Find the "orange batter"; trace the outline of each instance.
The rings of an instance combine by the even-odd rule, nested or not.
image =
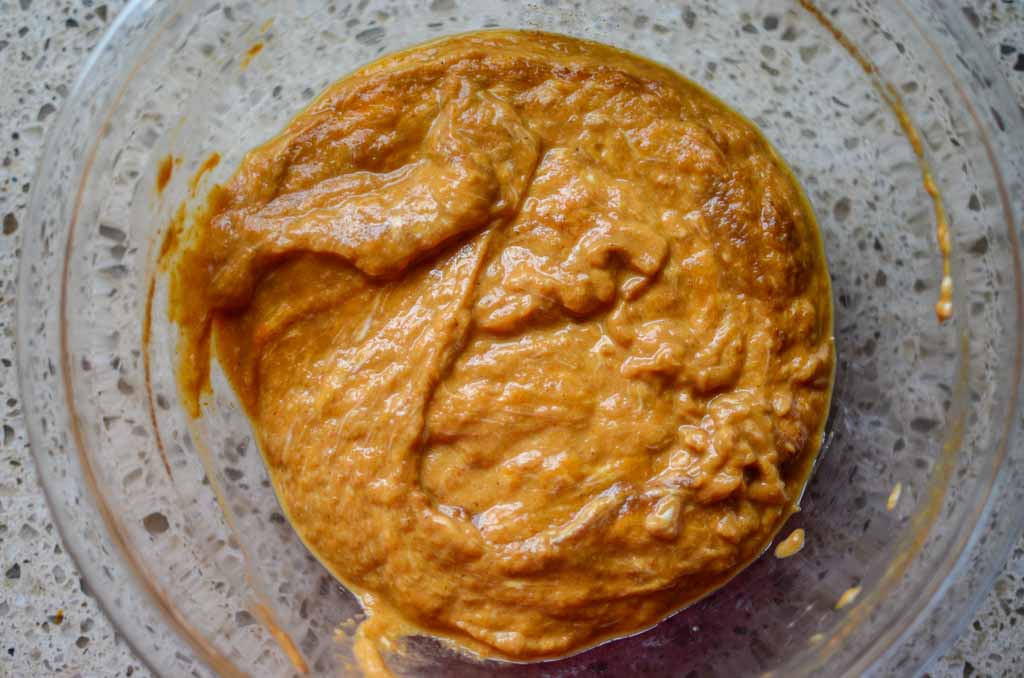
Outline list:
[[[216,188],[172,261],[171,317],[180,327],[180,383],[195,415],[208,382],[210,343],[251,419],[282,506],[306,545],[370,608],[374,636],[393,634],[398,626],[447,637],[482,654],[521,660],[555,657],[646,627],[725,582],[762,551],[793,509],[821,440],[833,367],[830,289],[815,220],[790,172],[752,125],[692,83],[665,68],[609,47],[550,34],[498,31],[457,36],[384,58],[331,86],[275,139],[252,151],[226,186]]]

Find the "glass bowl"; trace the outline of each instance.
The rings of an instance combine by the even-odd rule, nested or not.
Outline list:
[[[946,647],[987,590],[1021,525],[1024,485],[1019,435],[1022,301],[1019,220],[1008,197],[1022,185],[1005,159],[1022,154],[1018,108],[951,2],[822,1],[817,5],[779,0],[513,3],[499,0],[231,2],[138,0],[124,10],[87,63],[48,139],[32,192],[19,287],[19,370],[34,453],[56,522],[87,583],[120,633],[157,675],[287,676],[304,669],[331,676],[353,672],[351,638],[361,607],[313,558],[283,518],[245,420],[222,376],[214,375],[214,398],[201,419],[190,422],[179,402],[172,375],[175,333],[166,320],[166,279],[154,263],[173,214],[229,175],[245,151],[271,136],[323,87],[378,55],[446,34],[488,27],[534,27],[618,45],[668,65],[696,80],[756,122],[794,168],[819,216],[833,280],[838,368],[826,444],[792,527],[807,530],[806,549],[786,561],[765,555],[721,590],[643,633],[555,662],[524,664],[476,661],[427,638],[412,638],[390,662],[398,674],[461,676],[508,675],[844,675],[910,673]],[[940,325],[934,311],[943,270],[936,234],[936,204],[926,187],[929,172],[951,228],[954,318]],[[199,170],[213,151],[223,160],[205,175]],[[153,308],[149,342],[143,340],[148,302]]]

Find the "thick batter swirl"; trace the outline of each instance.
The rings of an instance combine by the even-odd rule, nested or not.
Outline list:
[[[334,84],[276,138],[251,152],[226,186],[216,188],[173,263],[171,315],[181,328],[181,384],[196,414],[208,379],[210,342],[251,418],[282,505],[296,530],[323,563],[376,610],[483,652],[520,660],[558,656],[645,627],[723,583],[763,550],[793,508],[819,444],[832,376],[831,294],[815,221],[790,173],[752,125],[693,84],[666,69],[615,49],[559,36],[519,32],[488,32],[455,37],[385,58]]]

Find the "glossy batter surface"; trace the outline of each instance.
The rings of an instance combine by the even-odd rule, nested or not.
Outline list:
[[[211,344],[253,422],[281,503],[305,543],[375,612],[488,653],[521,660],[563,655],[602,640],[642,629],[724,582],[764,549],[794,505],[820,442],[832,374],[830,289],[815,222],[793,178],[751,124],[694,85],[662,67],[604,46],[553,35],[489,31],[452,38],[385,58],[333,85],[277,137],[249,154],[231,181],[214,191],[172,266],[171,315],[182,330],[180,381],[196,415],[208,377]]]

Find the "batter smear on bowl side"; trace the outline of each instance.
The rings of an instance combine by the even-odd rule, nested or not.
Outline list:
[[[327,568],[362,599],[371,615],[359,638],[364,666],[376,667],[375,640],[413,631],[440,636],[482,655],[518,660],[558,657],[649,626],[726,582],[766,548],[796,503],[821,442],[834,371],[830,287],[816,221],[794,177],[752,124],[691,82],[651,62],[610,47],[550,34],[498,30],[452,37],[383,58],[332,85],[276,137],[248,154],[232,178],[214,190],[171,256],[170,318],[179,326],[179,383],[193,416],[199,416],[212,356],[220,362],[251,420],[280,502],[296,532]]]

